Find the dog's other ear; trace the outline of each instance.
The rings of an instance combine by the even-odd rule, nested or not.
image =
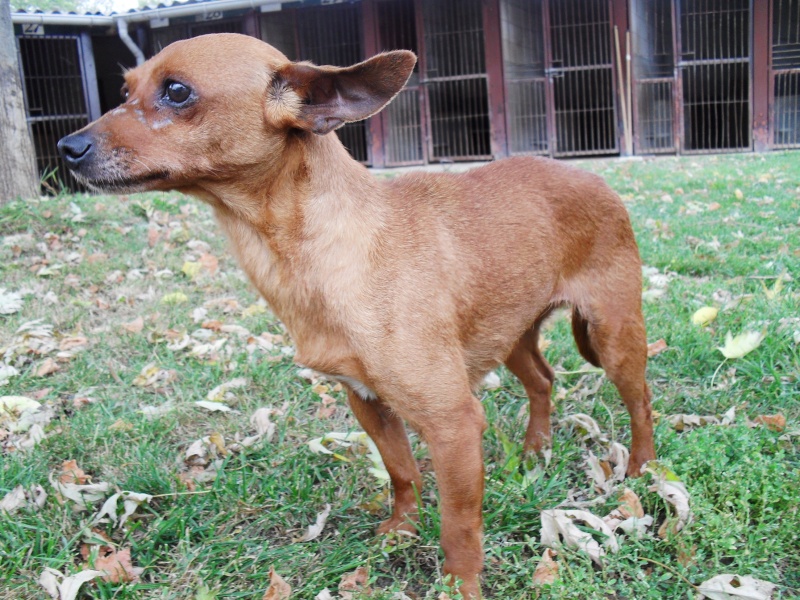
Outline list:
[[[362,120],[378,112],[401,90],[412,73],[417,57],[410,51],[400,50],[384,53],[352,66],[344,68],[328,66],[316,66],[310,63],[291,63],[277,70],[274,83],[294,91],[300,99],[289,120],[292,126],[321,135],[328,133],[346,123]]]

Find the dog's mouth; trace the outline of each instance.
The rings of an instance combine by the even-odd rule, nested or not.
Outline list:
[[[152,183],[168,180],[171,174],[166,170],[157,170],[138,176],[109,176],[105,175],[97,177],[88,176],[77,171],[71,171],[78,181],[94,191],[109,193],[130,193],[149,190],[153,188]]]

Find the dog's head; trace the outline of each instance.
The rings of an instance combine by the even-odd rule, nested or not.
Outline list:
[[[129,191],[188,189],[210,182],[222,182],[247,176],[248,171],[257,170],[262,176],[279,167],[290,137],[327,134],[345,123],[364,119],[379,111],[403,88],[417,58],[409,51],[387,52],[351,67],[341,68],[291,62],[276,49],[247,35],[217,34],[176,42],[125,75],[124,103],[79,131],[60,140],[57,146],[65,161],[77,178],[92,188],[105,191]]]

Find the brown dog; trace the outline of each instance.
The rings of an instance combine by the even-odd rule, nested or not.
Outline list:
[[[352,409],[381,452],[394,487],[394,512],[378,530],[413,529],[421,478],[405,433],[404,420],[420,433],[429,446],[440,494],[445,572],[461,579],[464,597],[480,597],[483,473],[481,438],[486,426],[483,408],[472,392],[488,371],[502,362],[521,380],[531,401],[525,448],[538,452],[550,440],[550,398],[554,374],[537,347],[540,323],[557,305],[572,304],[572,327],[579,350],[589,362],[601,366],[618,389],[632,419],[632,442],[629,475],[638,475],[644,462],[655,458],[649,390],[645,381],[646,339],[641,309],[641,265],[627,212],[616,195],[598,177],[547,159],[515,157],[460,175],[418,173],[380,183],[350,157],[332,130],[376,113],[401,89],[414,67],[415,55],[406,51],[388,52],[346,69],[291,62],[276,49],[251,37],[226,33],[177,42],[126,75],[126,103],[80,131],[59,141],[59,149],[76,176],[91,187],[107,191],[180,190],[211,204],[245,272],[285,324],[297,347],[296,361],[346,383]]]

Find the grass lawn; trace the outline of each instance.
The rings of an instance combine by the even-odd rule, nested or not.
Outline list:
[[[207,208],[176,194],[129,196],[66,196],[0,206],[0,288],[4,288],[8,314],[0,314],[0,363],[17,369],[0,388],[0,396],[22,396],[39,401],[39,426],[19,432],[17,416],[0,416],[0,499],[19,486],[40,486],[49,494],[41,509],[25,506],[8,515],[0,510],[0,599],[49,598],[37,581],[46,567],[71,575],[113,553],[129,553],[133,567],[144,569],[137,582],[113,583],[96,579],[82,587],[79,598],[262,599],[271,567],[293,587],[292,598],[312,599],[326,587],[335,595],[343,575],[368,566],[371,592],[356,593],[355,598],[436,598],[442,590],[434,478],[423,443],[412,438],[427,479],[419,538],[375,539],[373,531],[390,502],[385,485],[370,472],[371,458],[356,446],[337,451],[344,459],[311,452],[308,442],[327,433],[359,430],[341,391],[302,379],[292,361],[290,339],[238,270]],[[620,549],[596,566],[584,552],[563,547],[557,553],[558,577],[550,586],[533,585],[534,571],[545,548],[540,542],[541,510],[581,506],[602,517],[618,506],[622,485],[603,496],[587,474],[587,452],[603,457],[605,445],[585,438],[569,416],[585,412],[611,441],[629,444],[628,418],[612,385],[598,372],[585,372],[563,315],[545,333],[547,358],[559,373],[554,390],[554,446],[550,464],[519,460],[528,409],[522,388],[505,370],[499,370],[501,386],[481,394],[491,425],[484,438],[486,466],[484,591],[489,598],[694,598],[698,584],[720,573],[748,575],[777,584],[773,598],[800,597],[800,251],[800,153],[578,162],[605,177],[627,202],[645,265],[645,310],[650,343],[663,339],[667,348],[650,359],[648,375],[658,419],[655,437],[659,459],[685,483],[694,517],[681,531],[656,532],[674,509],[652,490],[649,476],[626,482],[656,522],[645,537],[620,536]],[[109,484],[83,509],[54,488],[70,459],[95,483]],[[121,527],[95,518],[104,500],[120,490],[152,495]],[[761,345],[741,358],[723,359],[726,333],[763,332]],[[734,421],[676,430],[669,418],[680,414],[721,416],[734,407]],[[232,411],[211,411],[196,404],[221,383],[240,384],[212,395]],[[254,441],[258,428],[249,417],[265,406],[275,430]],[[329,503],[332,509],[320,535],[308,542],[298,541]],[[693,325],[692,314],[705,305],[720,310],[708,326]],[[763,415],[782,415],[787,424],[770,427],[753,423]],[[34,445],[30,435],[40,427],[46,436]],[[15,311],[10,293],[22,294],[21,307]]]

